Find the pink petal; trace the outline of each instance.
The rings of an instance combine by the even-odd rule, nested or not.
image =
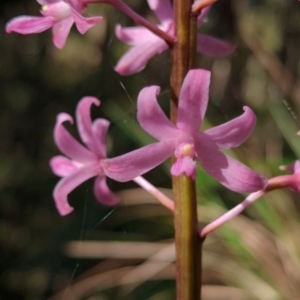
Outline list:
[[[170,140],[151,144],[149,145],[121,156],[110,159],[105,159],[100,162],[106,175],[118,181],[122,182],[132,180],[132,179],[145,173],[154,168],[171,156],[175,149],[176,140]]]
[[[290,183],[292,184],[288,187],[293,191],[299,193],[300,193],[300,186],[299,181],[300,179],[298,175],[297,178],[296,178],[294,183]]]
[[[71,28],[74,22],[72,18],[70,17],[68,18],[67,18],[57,22],[53,27],[53,32],[52,30],[53,36],[53,42],[55,46],[59,49],[61,49],[64,47]]]
[[[66,215],[73,211],[73,208],[69,205],[67,197],[69,193],[82,183],[92,177],[97,176],[99,169],[99,165],[95,164],[87,165],[80,168],[66,177],[65,177],[59,181],[54,190],[53,195],[56,206],[59,212],[62,216]]]
[[[207,15],[210,10],[211,6],[208,6],[203,9],[202,10],[200,14],[197,19],[197,26],[200,27],[204,21]]]
[[[123,55],[115,67],[115,71],[122,75],[130,75],[138,72],[144,69],[147,63],[154,55],[162,52],[168,49],[168,45],[160,38],[156,38],[155,41],[153,39],[151,42],[147,41],[131,48],[128,52]]]
[[[30,34],[39,33],[44,31],[50,28],[54,25],[55,21],[52,17],[35,17],[26,16],[22,16],[14,18],[6,24],[6,32],[9,33],[16,32],[22,34]]]
[[[156,86],[148,87],[141,90],[141,92],[139,93],[137,105],[138,107],[137,118],[141,126],[145,131],[158,140],[166,140],[171,138],[175,138],[180,132],[176,127],[166,116],[158,104],[156,97],[160,93],[160,88]]]
[[[100,202],[105,205],[112,206],[117,204],[120,202],[120,198],[113,193],[109,188],[106,183],[106,178],[103,176],[99,176],[95,179],[94,188],[94,193],[96,197],[99,201]]]
[[[100,104],[100,100],[94,97],[85,97],[80,100],[80,101],[77,106],[76,111],[76,119],[77,123],[78,131],[82,140],[85,144],[91,151],[92,152],[96,154],[100,154],[102,149],[98,149],[98,144],[95,140],[94,132],[92,126],[92,122],[90,114],[91,106],[93,104],[97,106],[101,105]]]
[[[117,24],[115,28],[115,33],[118,38],[119,39],[124,42],[131,45],[141,44],[142,42],[152,40],[153,38],[153,34],[148,30],[143,27],[122,27],[121,25]]]
[[[54,174],[61,177],[65,177],[68,176],[76,170],[78,169],[78,162],[77,164],[73,161],[63,156],[56,156],[50,159],[50,166]]]
[[[249,137],[253,130],[256,124],[256,117],[254,113],[250,108],[245,106],[244,109],[245,112],[240,116],[234,119],[223,124],[210,129],[203,132],[210,137],[216,144],[219,148],[223,148],[228,149],[239,146],[241,144]]]
[[[70,134],[65,128],[62,124],[63,122],[68,121],[73,124],[73,119],[69,114],[62,113],[57,116],[56,124],[54,130],[54,139],[56,144],[62,153],[69,157],[73,160],[83,163],[89,162],[97,160],[96,155],[87,149],[82,145],[72,136]]]
[[[171,170],[171,174],[174,176],[178,176],[185,173],[185,174],[193,179],[197,178],[196,177],[196,162],[190,157],[179,157],[181,158],[177,158],[176,162],[172,165]]]
[[[296,161],[295,161],[293,165],[293,169],[295,173],[300,171],[300,161],[298,160]]]
[[[173,20],[173,11],[172,6],[170,0],[148,0],[149,7],[150,7],[160,21],[161,23],[168,22]]]
[[[231,54],[235,51],[236,47],[236,46],[216,38],[199,33],[197,35],[197,50],[198,52],[208,56],[215,57],[226,56]]]
[[[73,8],[80,13],[82,13],[87,7],[87,3],[86,3],[82,0],[67,0],[67,1],[71,6]]]
[[[103,18],[100,16],[98,16],[86,18],[79,14],[76,10],[72,9],[71,8],[71,13],[74,20],[77,28],[80,33],[82,34],[86,33],[89,29],[97,24],[102,21]]]
[[[190,70],[186,76],[180,91],[178,109],[177,127],[182,130],[189,132],[198,131],[202,123],[207,107],[209,96],[210,72],[205,70],[199,69]]]
[[[105,158],[106,156],[106,143],[107,131],[110,124],[110,122],[104,119],[96,119],[93,124],[92,127],[93,125],[92,131],[93,129],[95,140],[95,144],[97,151],[97,155],[101,158]]]
[[[214,143],[206,137],[199,133],[200,134],[195,134],[196,150],[201,165],[206,172],[216,179],[223,185],[229,189],[236,192],[243,193],[251,193],[265,188],[267,181],[264,177],[241,163],[219,151]]]
[[[43,6],[41,11],[39,12],[44,16],[51,16],[57,21],[65,19],[71,16],[71,10],[70,5],[63,1],[59,1],[50,5]]]
[[[63,1],[61,0],[36,0],[39,4],[43,6],[44,5],[48,5],[52,4]]]

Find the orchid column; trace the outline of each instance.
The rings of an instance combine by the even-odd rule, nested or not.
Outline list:
[[[195,187],[195,183],[193,179],[185,174],[178,176],[172,176],[175,205],[175,231],[176,253],[176,290],[177,300],[191,300],[200,299],[201,273],[201,269],[200,265],[201,261],[201,242],[197,234],[197,208]],[[178,97],[184,79],[187,73],[194,65],[196,54],[196,32],[197,18],[191,14],[193,1],[191,0],[174,0],[173,5],[175,29],[175,35],[177,39],[171,52],[171,120],[175,123],[177,119],[178,103]]]

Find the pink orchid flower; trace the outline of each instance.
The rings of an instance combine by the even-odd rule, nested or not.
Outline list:
[[[238,146],[246,140],[254,129],[256,118],[252,110],[248,106],[244,108],[244,114],[226,123],[199,133],[199,128],[202,123],[207,107],[209,96],[210,72],[198,69],[189,71],[184,81],[180,92],[178,108],[178,116],[176,124],[172,123],[166,116],[158,104],[156,97],[160,90],[157,86],[145,87],[138,96],[138,109],[137,118],[142,128],[148,133],[159,141],[124,155],[110,159],[104,159],[101,163],[106,175],[118,181],[127,181],[145,173],[160,164],[173,154],[177,159],[171,169],[171,174],[175,176],[184,173],[194,179],[196,175],[196,163],[194,159],[198,159],[204,170],[226,187],[237,192],[248,193],[263,189],[267,182],[264,177],[227,155],[219,151],[220,148],[229,149]]]
[[[99,23],[103,18],[99,16],[86,18],[81,15],[85,10],[87,6],[83,2],[82,0],[38,0],[36,1],[43,6],[41,11],[42,17],[24,16],[20,16],[13,19],[6,25],[6,30],[8,33],[15,32],[22,34],[33,34],[42,32],[52,27],[54,45],[61,50],[64,46],[74,21],[79,32],[83,34],[93,26]]]
[[[62,124],[66,121],[73,123],[73,119],[69,114],[63,113],[58,115],[54,131],[54,138],[59,150],[67,156],[55,156],[50,161],[50,167],[55,174],[63,178],[59,181],[54,190],[53,195],[58,210],[61,215],[69,214],[73,209],[68,203],[67,196],[73,189],[85,181],[92,177],[96,177],[94,185],[94,193],[97,199],[102,203],[108,205],[114,205],[119,202],[119,198],[111,192],[106,183],[106,178],[100,163],[102,159],[106,157],[106,134],[110,123],[104,119],[97,119],[92,123],[90,116],[90,108],[92,104],[100,105],[100,101],[96,98],[92,97],[85,97],[79,101],[76,111],[76,117],[78,129],[81,138],[86,147],[79,143],[65,128]]]
[[[169,48],[166,42],[162,39],[143,27],[130,27],[124,28],[117,24],[115,32],[118,38],[122,41],[132,46],[130,50],[121,57],[115,68],[118,73],[122,75],[130,75],[138,72],[144,69],[149,59],[155,55],[163,52]],[[210,36],[199,33],[197,35],[197,51],[208,56],[217,57],[232,54],[236,48],[235,46]],[[174,37],[174,31],[173,12],[171,2],[168,0],[147,0],[150,7],[153,11],[161,23],[157,27]],[[202,24],[205,17],[209,10],[209,8],[204,8],[198,19],[198,27]]]

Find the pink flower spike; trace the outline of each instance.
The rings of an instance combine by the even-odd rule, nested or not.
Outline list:
[[[177,176],[184,173],[194,179],[196,175],[196,159],[198,159],[203,168],[213,177],[226,187],[234,191],[242,193],[249,193],[264,189],[268,181],[264,177],[232,158],[219,151],[220,148],[231,148],[240,145],[252,132],[256,122],[255,116],[250,108],[244,107],[245,113],[241,116],[224,124],[203,132],[199,132],[207,107],[210,76],[210,72],[199,69],[189,71],[183,83],[179,98],[177,122],[175,126],[165,115],[159,106],[156,98],[159,88],[155,86],[144,88],[138,96],[138,120],[143,129],[160,141],[116,158],[102,160],[101,164],[106,175],[118,181],[127,181],[141,175],[155,167],[173,154],[177,159],[171,169],[172,175]]]
[[[106,150],[105,139],[109,123],[106,119],[96,119],[93,123],[90,117],[90,108],[92,104],[100,105],[100,101],[94,97],[85,97],[80,100],[76,109],[76,116],[79,134],[85,146],[79,143],[63,126],[63,122],[68,121],[73,124],[73,120],[71,116],[65,113],[62,113],[58,115],[54,131],[54,140],[58,147],[66,156],[55,156],[50,161],[50,166],[54,174],[62,177],[54,189],[53,196],[58,210],[61,215],[66,215],[74,209],[68,204],[67,198],[69,193],[79,185],[90,178],[96,177],[94,185],[94,193],[97,199],[102,203],[106,205],[114,205],[119,202],[119,198],[110,191],[106,183],[106,179],[100,162],[106,157]]]
[[[115,71],[122,75],[130,75],[138,72],[144,69],[147,63],[154,55],[159,54],[165,51],[169,48],[167,43],[162,39],[151,32],[147,29],[142,27],[130,27],[124,28],[117,24],[115,32],[117,37],[122,41],[132,46],[120,59],[115,67]],[[224,56],[233,53],[236,47],[216,38],[211,37],[203,34],[198,34],[197,39],[197,51],[202,54],[214,57]],[[149,6],[156,16],[159,21],[158,28],[165,32],[170,36],[175,38],[174,31],[174,27],[172,7],[170,0],[148,0]],[[198,28],[202,23],[210,8],[206,7],[201,13],[198,18]]]
[[[75,22],[76,26],[81,34],[84,34],[88,29],[97,24],[102,20],[102,17],[95,16],[97,17],[83,18],[82,13],[86,10],[86,5],[80,0],[37,0],[42,6],[41,14],[44,16],[40,17],[22,16],[13,19],[6,24],[6,31],[9,33],[16,32],[22,34],[33,34],[42,32],[52,27],[53,29],[53,41],[56,47],[60,49],[64,47],[68,35],[72,26]]]

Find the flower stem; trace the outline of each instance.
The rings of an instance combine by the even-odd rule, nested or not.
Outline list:
[[[246,209],[248,206],[267,193],[265,190],[260,190],[262,191],[255,192],[249,195],[239,204],[232,209],[227,212],[210,223],[203,228],[200,232],[200,237],[204,238],[210,233],[218,228],[227,222],[232,219]]]
[[[111,5],[115,7],[124,13],[128,16],[136,23],[146,28],[156,35],[165,40],[169,47],[172,47],[175,41],[175,38],[157,27],[157,26],[153,24],[135,12],[127,5],[123,2],[119,0],[84,0],[84,3],[88,4],[91,3],[103,3]]]
[[[192,12],[195,14],[199,14],[201,11],[203,9],[208,6],[209,6],[218,1],[219,0],[198,0],[200,1],[195,1],[195,2],[192,7]]]
[[[203,239],[210,233],[214,231],[224,224],[232,219],[242,212],[251,204],[269,192],[274,190],[279,189],[290,187],[294,184],[298,184],[299,178],[293,174],[294,175],[283,175],[274,177],[268,180],[268,183],[264,190],[262,190],[249,194],[243,201],[233,208],[213,221],[207,225],[201,230],[199,232],[200,237]]]
[[[175,202],[175,233],[176,255],[176,300],[196,300],[200,299],[201,274],[201,240],[197,232],[197,207],[195,187],[195,182],[189,177],[185,175],[181,175],[177,177],[173,177],[173,191]],[[191,8],[194,0],[174,0],[173,5],[174,9],[175,35],[177,39],[171,51],[171,120],[175,123],[177,118],[178,106],[178,98],[182,83],[187,73],[194,65],[196,54],[196,16],[191,16]]]
[[[171,211],[174,212],[174,201],[169,198],[149,182],[141,176],[134,178],[133,180],[145,190],[156,198],[160,203]]]

